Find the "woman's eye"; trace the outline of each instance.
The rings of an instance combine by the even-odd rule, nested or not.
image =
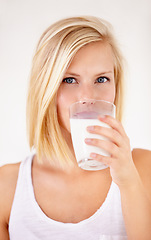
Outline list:
[[[96,81],[99,83],[104,83],[110,80],[108,79],[110,78],[104,77],[99,77]]]
[[[77,81],[73,78],[66,78],[62,80],[64,81],[63,82],[70,84],[75,83]]]

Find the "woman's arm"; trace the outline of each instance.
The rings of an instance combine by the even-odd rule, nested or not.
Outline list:
[[[10,164],[12,165],[8,165],[1,167],[0,168],[0,240],[9,240],[9,231],[8,233],[9,219],[10,213],[13,200],[16,186],[18,174],[19,164]]]
[[[9,240],[8,228],[8,224],[6,218],[7,220],[7,207],[8,197],[10,197],[6,194],[8,190],[7,187],[7,182],[6,167],[1,167],[0,170],[0,239],[5,240]]]
[[[111,141],[107,141],[96,139],[92,139],[85,143],[92,145],[102,148],[110,153],[111,157],[108,157],[95,154],[90,155],[97,160],[109,166],[112,179],[118,186],[120,190],[121,196],[122,209],[127,233],[129,240],[151,240],[151,182],[151,175],[146,173],[146,169],[151,169],[151,161],[144,161],[143,165],[147,165],[146,168],[142,168],[142,172],[141,177],[139,172],[134,163],[131,152],[130,142],[120,122],[109,116],[104,117],[106,118],[99,118],[99,120],[104,122],[108,124],[111,128],[107,128],[98,126],[93,127],[88,130],[89,132],[102,135],[108,138]],[[148,183],[147,185],[143,179],[142,181],[142,176],[146,176],[148,174]],[[140,163],[140,170],[142,166]]]
[[[3,222],[0,222],[0,239],[2,239],[2,240],[9,240],[9,234],[8,233],[7,227],[5,225]],[[1,219],[0,220],[1,221]],[[1,218],[1,217],[0,217]]]
[[[135,177],[135,175],[134,174],[134,179],[130,179],[130,183],[126,185],[120,186],[121,199],[123,216],[124,217],[125,225],[128,237],[129,240],[136,240],[134,239],[141,240],[150,240],[151,238],[151,202],[141,179],[139,175],[137,177],[137,172]],[[150,168],[151,170],[151,165]]]
[[[144,150],[140,149],[135,149],[132,154],[134,162],[135,165],[138,173],[138,178],[136,172],[136,177],[134,174],[134,179],[126,186],[124,186],[120,188],[121,194],[123,214],[124,215],[125,223],[128,235],[130,240],[133,239],[140,239],[147,240],[151,239],[151,172],[151,151]],[[135,229],[136,231],[133,230]]]

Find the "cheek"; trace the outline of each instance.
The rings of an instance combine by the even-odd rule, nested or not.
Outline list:
[[[66,123],[67,113],[67,105],[65,99],[63,99],[60,95],[59,98],[57,100],[57,111],[59,123],[61,126],[64,126],[65,121]]]
[[[112,85],[108,88],[106,89],[102,95],[103,95],[103,99],[112,103],[114,103],[115,99],[115,85],[114,84]]]
[[[69,131],[70,131],[70,127],[69,114],[69,108],[71,104],[70,99],[70,97],[68,95],[64,94],[60,91],[58,91],[57,100],[57,109],[58,119],[60,126],[64,128]]]
[[[115,89],[111,91],[108,97],[109,98],[108,101],[114,103],[115,99]]]
[[[115,86],[115,82],[113,82],[113,83],[110,94],[110,99],[111,97],[110,102],[114,103],[115,99],[115,93],[116,91]]]

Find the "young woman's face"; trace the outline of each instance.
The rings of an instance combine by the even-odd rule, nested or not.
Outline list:
[[[70,105],[78,101],[83,100],[93,99],[104,100],[114,103],[115,95],[114,69],[114,60],[112,50],[109,44],[103,43],[99,41],[99,42],[92,43],[88,44],[80,49],[76,54],[68,68],[65,74],[61,84],[58,91],[57,100],[57,106],[58,116],[59,122],[62,128],[70,133],[69,111]]]

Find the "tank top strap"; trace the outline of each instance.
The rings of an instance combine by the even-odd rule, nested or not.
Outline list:
[[[14,225],[12,222],[13,220],[11,219],[15,219],[16,214],[16,210],[17,212],[21,211],[22,207],[26,202],[28,198],[29,189],[28,178],[29,174],[30,176],[31,171],[31,167],[33,156],[33,154],[31,155],[21,162],[19,169],[18,177],[13,202],[11,210],[9,222],[9,226]]]
[[[19,196],[20,194],[21,189],[23,189],[23,187],[27,185],[29,175],[31,174],[31,167],[33,156],[34,155],[31,155],[29,156],[24,160],[21,162],[19,170],[18,179],[16,189],[16,195],[18,191],[19,192]]]

